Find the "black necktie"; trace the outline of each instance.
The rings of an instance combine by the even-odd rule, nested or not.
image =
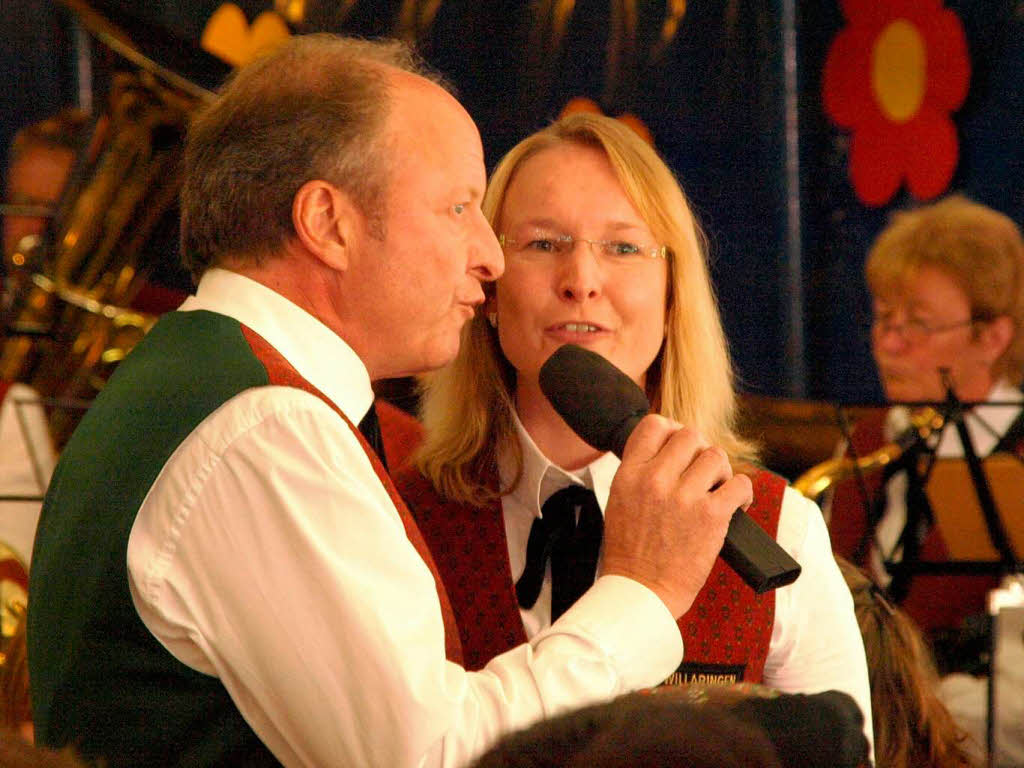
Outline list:
[[[371,403],[371,406],[366,414],[360,422],[358,428],[375,452],[386,469],[387,469],[387,464],[378,416],[376,410],[375,405]]]
[[[525,609],[532,608],[539,596],[547,561],[551,561],[552,585],[551,622],[553,622],[579,598],[594,582],[603,529],[603,517],[593,492],[578,485],[572,485],[552,495],[542,506],[542,517],[535,519],[528,538],[525,570],[515,586],[519,605]]]

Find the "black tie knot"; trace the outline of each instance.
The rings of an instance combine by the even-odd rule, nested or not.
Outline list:
[[[579,485],[571,485],[551,495],[541,508],[542,516],[534,520],[528,540],[524,572],[515,585],[520,606],[526,609],[532,608],[539,596],[547,563],[551,562],[552,584],[551,622],[553,622],[593,584],[603,530],[603,517],[593,492]]]
[[[382,434],[378,415],[374,404],[372,403],[368,411],[358,425],[358,429],[363,435],[367,442],[376,454],[385,468],[387,470],[387,465]]]

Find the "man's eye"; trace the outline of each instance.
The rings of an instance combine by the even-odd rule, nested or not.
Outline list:
[[[460,215],[464,212],[467,207],[468,203],[460,202],[462,203],[457,203],[453,205],[452,210],[456,215]]]

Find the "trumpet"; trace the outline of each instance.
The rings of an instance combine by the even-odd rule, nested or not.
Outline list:
[[[817,500],[836,484],[858,473],[869,473],[882,468],[899,459],[910,447],[928,438],[943,427],[945,420],[943,415],[931,407],[923,407],[910,413],[910,426],[891,443],[885,445],[875,451],[859,457],[841,456],[819,463],[798,477],[791,485],[808,499]]]

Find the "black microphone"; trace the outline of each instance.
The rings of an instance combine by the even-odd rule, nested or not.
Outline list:
[[[559,414],[582,439],[595,448],[612,452],[621,458],[628,437],[650,408],[646,395],[629,377],[599,354],[568,343],[558,349],[542,366],[539,376],[540,388]],[[743,511],[737,508],[730,522],[721,554],[726,563],[758,594],[792,583],[800,574],[801,566]]]

